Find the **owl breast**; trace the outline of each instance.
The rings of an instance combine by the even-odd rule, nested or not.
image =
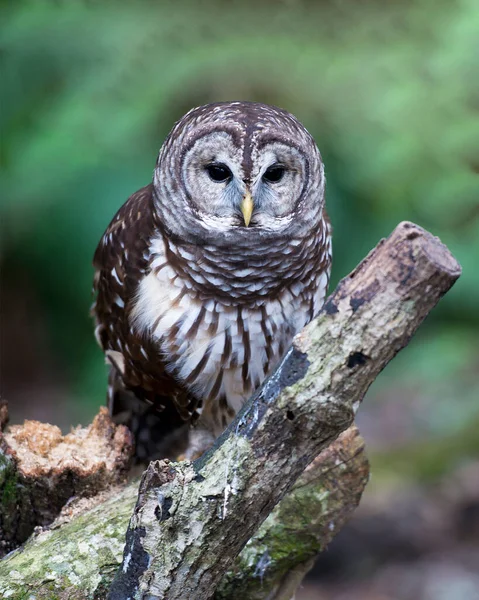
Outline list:
[[[197,293],[194,280],[180,275],[160,252],[152,261],[152,269],[139,284],[135,303],[130,316],[131,324],[136,333],[148,336],[168,359],[166,368],[171,375],[189,389],[199,402],[197,411],[215,433],[219,433],[231,420],[252,393],[274,369],[291,343],[292,339],[311,319],[323,303],[329,276],[328,272],[307,273],[306,284],[286,286],[275,297],[256,295],[253,302],[245,303],[219,294],[217,299],[206,299]],[[215,275],[211,275],[221,289],[222,282]],[[248,288],[248,273],[245,274],[244,289]]]

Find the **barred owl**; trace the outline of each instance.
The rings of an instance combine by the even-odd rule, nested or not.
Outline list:
[[[331,230],[324,204],[325,175],[321,155],[312,137],[294,116],[279,108],[251,102],[225,102],[194,108],[176,123],[159,152],[152,183],[134,193],[118,211],[100,241],[94,257],[96,300],[92,310],[96,324],[95,335],[110,364],[109,403],[112,413],[122,413],[128,398],[136,407],[136,420],[133,425],[139,448],[146,443],[144,454],[154,454],[148,441],[169,435],[184,424],[214,439],[232,419],[251,394],[276,367],[297,333],[318,314],[325,297],[331,266]]]

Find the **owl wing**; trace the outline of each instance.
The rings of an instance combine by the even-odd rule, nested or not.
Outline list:
[[[139,283],[149,273],[150,251],[150,241],[158,226],[153,208],[152,185],[148,185],[132,195],[116,214],[103,236],[95,252],[93,262],[95,268],[94,289],[97,295],[92,310],[96,323],[95,335],[111,366],[108,395],[111,415],[125,414],[130,416],[122,420],[131,426],[131,413],[148,415],[150,429],[156,426],[156,434],[169,432],[179,427],[193,415],[196,402],[182,385],[167,372],[167,359],[147,336],[139,335],[131,326],[130,317]],[[153,413],[159,422],[153,424]]]

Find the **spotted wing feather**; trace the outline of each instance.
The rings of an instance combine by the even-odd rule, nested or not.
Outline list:
[[[140,335],[131,328],[130,315],[139,283],[149,272],[149,248],[151,235],[158,227],[152,201],[152,186],[148,185],[132,195],[116,214],[102,238],[95,252],[93,263],[96,270],[94,281],[94,290],[97,294],[92,310],[96,323],[96,337],[111,366],[109,381],[109,404],[112,415],[129,415],[125,421],[131,425],[133,411],[137,418],[140,411],[143,416],[151,420],[156,413],[158,422],[147,428],[158,436],[162,431],[169,432],[179,427],[190,418],[194,410],[195,400],[166,370],[166,359],[152,343],[149,336]]]

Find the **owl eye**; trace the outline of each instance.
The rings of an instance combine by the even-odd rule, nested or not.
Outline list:
[[[232,175],[231,170],[225,165],[221,163],[216,164],[211,164],[206,166],[206,169],[211,179],[216,182],[222,182],[228,180]]]
[[[263,179],[269,182],[273,183],[277,182],[281,180],[284,174],[285,168],[279,165],[273,165],[267,169],[263,175]]]

